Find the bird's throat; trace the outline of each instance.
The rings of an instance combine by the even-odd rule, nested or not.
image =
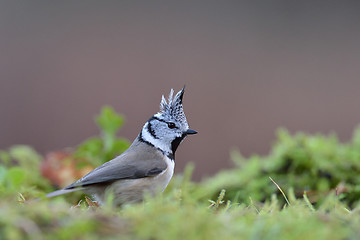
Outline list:
[[[173,154],[174,155],[175,155],[175,151],[176,151],[178,147],[185,137],[185,135],[180,136],[182,137],[178,137],[174,139],[171,143],[171,147]]]

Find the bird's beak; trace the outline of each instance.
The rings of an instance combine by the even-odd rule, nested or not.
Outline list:
[[[194,130],[190,129],[189,128],[186,132],[187,135],[191,135],[199,133],[198,132]]]

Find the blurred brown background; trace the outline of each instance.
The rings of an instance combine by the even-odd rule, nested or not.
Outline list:
[[[253,153],[264,154],[268,152],[275,137],[274,132],[280,125],[293,131],[320,132],[325,133],[336,132],[342,140],[349,140],[354,128],[360,121],[359,105],[360,99],[360,1],[317,2],[307,1],[173,1],[85,1],[1,1],[0,8],[0,148],[4,149],[13,144],[30,144],[43,153],[75,145],[98,132],[92,117],[107,103],[126,116],[127,122],[120,135],[133,140],[146,120],[158,110],[161,94],[168,94],[172,87],[177,91],[186,84],[184,107],[191,128],[198,130],[200,134],[187,138],[177,152],[177,172],[181,171],[188,161],[196,162],[196,179],[216,172],[220,169],[231,166],[229,159],[229,150],[236,147],[246,156]]]

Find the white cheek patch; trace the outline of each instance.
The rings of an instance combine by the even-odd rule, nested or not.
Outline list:
[[[154,116],[160,119],[163,119],[163,117],[161,113],[156,113]]]
[[[168,154],[169,154],[172,152],[171,149],[171,144],[165,142],[160,140],[161,139],[156,139],[149,133],[147,129],[147,124],[149,123],[146,123],[142,130],[142,138],[146,141],[152,144],[157,148]]]

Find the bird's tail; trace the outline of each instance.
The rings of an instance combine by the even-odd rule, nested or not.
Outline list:
[[[83,188],[73,188],[71,189],[62,189],[46,194],[46,197],[50,198],[53,197],[69,193],[81,190]]]

